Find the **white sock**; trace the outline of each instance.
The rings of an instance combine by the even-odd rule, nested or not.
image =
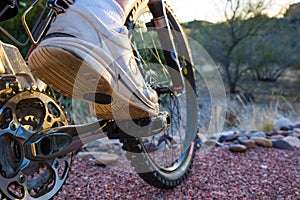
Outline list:
[[[90,10],[92,12],[105,24],[110,27],[115,31],[121,33],[125,32],[124,28],[124,24],[126,19],[123,9],[121,7],[116,1],[112,0],[76,0],[75,5],[80,6],[84,6]]]

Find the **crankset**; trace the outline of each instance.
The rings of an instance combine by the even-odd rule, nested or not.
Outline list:
[[[169,114],[165,112],[161,113],[156,117],[146,119],[117,121],[113,120],[101,120],[88,124],[68,126],[68,122],[65,114],[61,108],[51,96],[33,89],[29,89],[12,95],[2,107],[0,111],[0,152],[2,156],[0,159],[0,188],[2,193],[10,199],[19,199],[36,198],[45,199],[46,196],[54,196],[60,189],[67,177],[71,164],[71,152],[80,149],[83,145],[100,138],[107,137],[111,139],[119,139],[148,137],[159,133],[169,128],[170,124]]]
[[[60,126],[66,126],[68,122],[65,114],[61,108],[52,97],[33,88],[22,91],[13,92],[7,96],[0,110],[0,156],[0,189],[2,193],[1,199],[5,197],[11,199],[47,199],[47,196],[52,197],[57,193],[65,181],[67,177],[71,164],[71,152],[62,156],[42,161],[35,161],[27,158],[23,147],[26,141],[38,134],[41,131]]]

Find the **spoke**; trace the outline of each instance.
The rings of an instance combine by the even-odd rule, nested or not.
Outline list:
[[[166,169],[173,167],[177,162],[182,154],[186,144],[184,144],[186,134],[184,130],[187,122],[186,115],[186,96],[184,92],[179,96],[174,96],[171,94],[164,94],[160,95],[160,110],[169,112],[171,120],[171,127],[159,135],[148,139],[149,140],[141,140],[147,152],[153,161],[158,167]],[[148,29],[145,24],[150,21],[152,16],[148,13],[140,16],[138,24],[139,25],[136,29],[135,41],[133,45],[136,49],[137,60],[139,60],[145,80],[151,85],[154,84],[164,87],[168,87],[172,86],[172,81],[170,73],[171,68],[169,70],[163,53],[158,34],[155,30],[151,31],[144,31]],[[175,47],[177,49],[171,49],[175,52],[177,63],[180,59],[178,53],[180,51],[178,43],[176,40],[181,40],[174,35],[173,35]],[[165,135],[173,139],[161,138]],[[156,148],[155,152],[152,148]]]

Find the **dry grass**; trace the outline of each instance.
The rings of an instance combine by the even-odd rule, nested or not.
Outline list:
[[[300,118],[300,113],[299,109],[297,109],[300,105],[293,102],[288,101],[282,96],[271,96],[269,104],[246,104],[238,99],[234,101],[229,99],[228,104],[228,110],[230,114],[226,115],[226,125],[227,125],[226,129],[230,129],[235,128],[233,129],[255,130],[268,131],[273,130],[274,122],[279,119],[284,117],[292,121],[298,121]]]

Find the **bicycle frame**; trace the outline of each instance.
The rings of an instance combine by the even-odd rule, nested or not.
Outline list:
[[[158,133],[169,128],[170,124],[170,121],[168,113],[161,113],[159,116],[147,119],[130,121],[98,120],[100,121],[89,124],[57,127],[42,133],[37,134],[29,140],[23,143],[24,147],[25,147],[26,157],[33,160],[48,160],[52,158],[64,155],[67,153],[80,149],[83,145],[95,140],[105,137],[112,139],[134,138],[147,137]],[[30,29],[26,21],[26,16],[38,2],[40,0],[35,0],[24,12],[22,15],[22,23],[29,38],[25,43],[20,42],[7,32],[0,26],[0,30],[4,33],[17,44],[21,46],[27,45],[29,39],[34,46],[38,44],[44,35],[48,27],[56,14],[52,9],[48,14],[45,20],[41,18],[46,12],[46,7],[43,11],[32,31]],[[167,19],[163,10],[163,1],[157,0],[150,0],[148,4],[152,9],[157,10],[156,14],[154,15],[160,22],[159,28],[168,28],[167,23],[161,21]],[[168,55],[167,59],[171,64],[171,66],[178,66],[171,57]],[[21,128],[19,135],[27,135],[26,130]],[[137,125],[133,131],[131,128],[132,122]],[[174,45],[170,41],[168,45]],[[165,33],[160,36],[165,37]],[[181,69],[177,68],[178,72]],[[154,9],[160,7],[160,9]],[[27,73],[31,73],[28,70]],[[135,133],[133,134],[127,134],[129,133]]]
[[[125,25],[130,30],[135,31],[139,29],[138,24],[142,24],[145,34],[154,32],[150,45],[155,41],[159,42],[163,50],[161,55],[154,55],[163,57],[163,62],[157,62],[160,66],[159,70],[167,73],[159,79],[153,81],[146,79],[146,72],[151,72],[151,68],[147,69],[149,61],[138,63],[138,67],[145,70],[145,80],[158,93],[160,110],[166,110],[157,116],[134,120],[97,120],[92,123],[70,125],[63,108],[54,97],[38,87],[38,81],[29,69],[23,57],[15,46],[0,42],[0,146],[0,153],[5,153],[0,159],[0,200],[2,191],[8,198],[23,199],[47,199],[53,196],[60,190],[68,175],[71,166],[72,152],[80,149],[84,145],[92,141],[106,137],[110,139],[117,139],[123,144],[122,149],[126,151],[126,157],[131,160],[132,165],[141,178],[151,185],[160,188],[171,189],[183,182],[190,170],[195,152],[197,110],[192,107],[196,102],[196,90],[190,49],[182,30],[171,9],[161,0],[139,0],[130,12]],[[67,8],[55,7],[58,1],[47,1],[47,5],[53,9],[45,7],[32,29],[27,25],[28,14],[40,0],[34,0],[22,14],[21,19],[28,38],[25,42],[20,42],[0,26],[0,30],[19,46],[26,46],[30,42],[33,48],[39,44],[46,35],[52,21]],[[132,49],[137,61],[144,58],[139,51],[139,44],[146,45],[146,41],[140,42],[130,31],[129,38],[133,44]],[[150,19],[144,19],[150,12]],[[147,50],[151,46],[141,46]],[[68,2],[70,6],[73,1]],[[160,57],[156,60],[161,61]]]

